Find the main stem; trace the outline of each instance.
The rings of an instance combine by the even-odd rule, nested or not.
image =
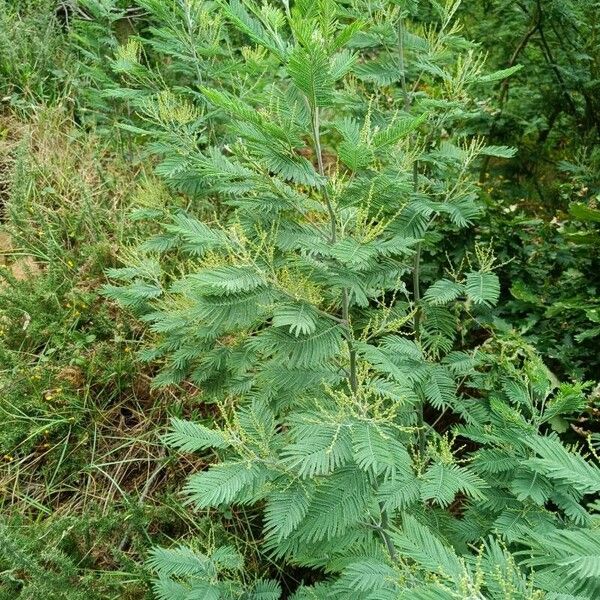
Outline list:
[[[408,112],[410,105],[410,97],[407,86],[405,69],[404,46],[404,26],[403,19],[400,17],[398,31],[398,42],[401,77],[401,87],[404,98],[404,110]]]
[[[357,368],[356,351],[353,344],[350,328],[349,309],[350,305],[348,288],[342,289],[342,321],[346,324],[347,330],[346,339],[348,347],[350,360],[348,379],[349,385],[353,394],[356,394],[358,387]],[[319,174],[324,178],[325,176],[320,135],[320,118],[319,107],[315,106],[312,109],[312,129],[315,152],[317,160]],[[330,244],[335,244],[337,240],[337,224],[335,212],[326,184],[323,189],[323,196],[325,200],[330,220]]]
[[[342,320],[347,327],[346,340],[349,352],[349,366],[348,381],[351,392],[355,396],[358,390],[357,361],[356,351],[353,343],[349,312],[350,304],[348,288],[343,288],[342,293]],[[319,173],[324,179],[325,175],[320,137],[320,121],[319,108],[314,106],[312,110],[312,123],[314,146]],[[389,516],[382,503],[380,505],[381,525],[377,528],[392,561],[397,562],[397,553],[389,533]],[[335,212],[326,185],[323,190],[323,196],[325,200],[330,219],[330,244],[335,244],[337,240],[337,224]],[[374,485],[378,485],[375,480]]]
[[[397,552],[395,547],[388,532],[389,526],[389,516],[382,503],[379,504],[381,516],[381,526],[379,530],[383,541],[393,562],[397,562]]]
[[[319,107],[316,106],[312,108],[312,123],[314,148],[317,159],[318,167],[318,171],[322,178],[325,178],[324,166],[322,152],[320,137],[320,118]],[[330,221],[330,242],[332,245],[336,243],[337,239],[337,232],[336,217],[326,184],[324,184],[323,191],[323,196],[325,200],[329,215]]]
[[[421,338],[421,313],[420,302],[421,298],[420,287],[420,276],[422,243],[420,241],[416,246],[413,264],[413,299],[415,306],[415,314],[413,323],[415,339],[420,344]],[[398,45],[399,59],[401,74],[401,83],[404,99],[404,109],[407,113],[410,109],[411,99],[406,80],[404,49],[404,26],[403,19],[400,17],[398,29]],[[425,452],[424,410],[424,404],[421,400],[417,409],[417,415],[418,447],[421,455]],[[415,195],[418,190],[418,161],[413,162],[413,191]]]
[[[421,241],[417,245],[414,261],[413,276],[413,298],[416,305],[414,321],[414,332],[416,341],[420,344],[421,336],[420,326],[421,320],[421,310],[419,306],[420,298],[420,274],[421,252]],[[422,398],[418,405],[417,412],[417,426],[418,446],[420,455],[424,455],[426,443],[424,425],[424,402]]]
[[[422,242],[418,242],[414,256],[413,269],[413,300],[415,304],[414,329],[415,340],[420,344],[421,340],[421,311],[420,302],[421,298],[420,283],[421,256]],[[424,426],[424,403],[421,398],[417,410],[417,427],[418,445],[420,456],[424,453],[426,444]],[[416,193],[418,189],[418,166],[416,160],[413,165],[413,191]]]

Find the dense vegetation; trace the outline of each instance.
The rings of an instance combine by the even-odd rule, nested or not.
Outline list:
[[[600,3],[588,0],[281,0],[25,0],[0,2],[0,599],[305,600],[596,600],[600,595]]]

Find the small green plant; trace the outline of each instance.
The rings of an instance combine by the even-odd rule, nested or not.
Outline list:
[[[34,0],[15,3],[3,0],[0,3],[0,96],[2,104],[8,104],[16,110],[25,114],[30,112],[38,103],[58,104],[71,94],[77,68],[73,51],[56,18],[57,3],[50,0]]]
[[[241,572],[244,566],[242,557],[234,548],[226,546],[218,547],[209,557],[186,547],[168,549],[158,548],[154,549],[148,563],[158,576],[154,584],[154,592],[159,600],[183,600],[190,597],[219,598],[226,600],[279,600],[281,589],[277,582],[269,580],[259,580],[252,583],[242,583]]]

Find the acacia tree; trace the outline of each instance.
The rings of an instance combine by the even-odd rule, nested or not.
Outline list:
[[[560,525],[581,526],[590,522],[581,499],[600,488],[600,471],[543,431],[546,423],[581,406],[581,394],[567,386],[555,392],[540,362],[529,356],[525,371],[499,369],[500,355],[456,350],[460,316],[487,311],[500,297],[491,251],[476,247],[465,262],[433,281],[425,259],[428,249],[441,243],[447,231],[469,228],[479,211],[472,168],[481,156],[511,157],[510,148],[488,146],[468,133],[478,107],[470,92],[474,86],[508,77],[513,69],[483,76],[481,59],[453,19],[460,2],[434,6],[426,23],[413,3],[301,1],[283,7],[235,0],[218,5],[229,24],[253,47],[243,52],[254,73],[261,64],[265,77],[234,94],[212,87],[200,87],[206,110],[222,123],[215,145],[185,153],[181,160],[203,193],[219,203],[213,219],[176,211],[164,222],[161,233],[144,244],[141,262],[110,273],[124,282],[106,292],[143,313],[158,338],[144,356],[164,362],[159,384],[195,383],[206,401],[219,405],[223,422],[208,425],[175,419],[165,441],[184,451],[216,450],[216,464],[191,476],[184,491],[198,510],[234,505],[253,506],[263,514],[261,550],[279,563],[299,565],[321,574],[320,584],[299,587],[294,598],[541,598],[569,574],[569,593],[590,599],[598,589],[597,564],[574,568],[577,553],[596,551],[599,544],[584,530],[560,531]],[[180,548],[157,550],[151,562],[157,573],[156,591],[159,598],[221,597],[278,598],[278,583],[266,580],[244,585],[227,572],[241,569],[240,557],[227,548],[208,558]],[[505,544],[526,544],[529,565],[552,568],[531,580]],[[546,560],[545,537],[555,536],[551,548],[560,557],[551,564]],[[453,442],[458,435],[470,440],[468,453]],[[550,500],[559,508],[552,516],[545,507]]]

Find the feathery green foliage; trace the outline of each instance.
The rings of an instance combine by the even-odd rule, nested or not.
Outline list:
[[[124,285],[106,287],[107,294],[136,309],[157,335],[150,357],[164,361],[156,384],[170,385],[189,380],[202,387],[205,402],[217,403],[224,417],[221,430],[175,420],[166,441],[182,450],[216,448],[221,460],[189,477],[184,493],[197,509],[223,510],[227,506],[264,507],[262,551],[276,561],[327,572],[326,582],[299,588],[294,598],[510,598],[540,597],[561,577],[558,570],[531,575],[516,552],[527,536],[591,524],[584,497],[595,492],[600,469],[540,429],[561,399],[534,358],[524,370],[497,363],[489,351],[458,353],[458,321],[472,312],[485,316],[501,295],[491,250],[475,245],[465,263],[421,291],[425,256],[444,235],[470,226],[480,212],[472,170],[484,156],[512,157],[510,148],[489,146],[470,133],[478,87],[511,76],[516,69],[485,75],[476,48],[461,36],[454,16],[459,3],[449,3],[425,24],[409,8],[383,4],[363,23],[360,3],[297,2],[290,10],[247,2],[220,3],[226,22],[256,48],[252,58],[277,69],[278,77],[233,93],[206,85],[200,88],[206,108],[225,122],[214,145],[194,151],[189,157],[204,193],[220,205],[211,216],[179,212],[166,216],[162,231],[143,249],[167,268],[152,281],[132,264],[123,271]],[[552,417],[571,415],[581,404],[577,401],[554,411]],[[578,569],[581,577],[595,576],[592,564]],[[437,426],[449,414],[463,424]],[[175,275],[167,267],[176,256],[182,269]],[[573,587],[591,598],[593,584]],[[151,563],[160,575],[162,558],[158,552]],[[459,448],[457,438],[471,440],[469,450]],[[160,597],[178,597],[170,588]],[[398,77],[388,78],[393,63]],[[194,574],[175,570],[169,576]],[[481,546],[478,557],[468,549]],[[499,578],[496,562],[506,571]]]

